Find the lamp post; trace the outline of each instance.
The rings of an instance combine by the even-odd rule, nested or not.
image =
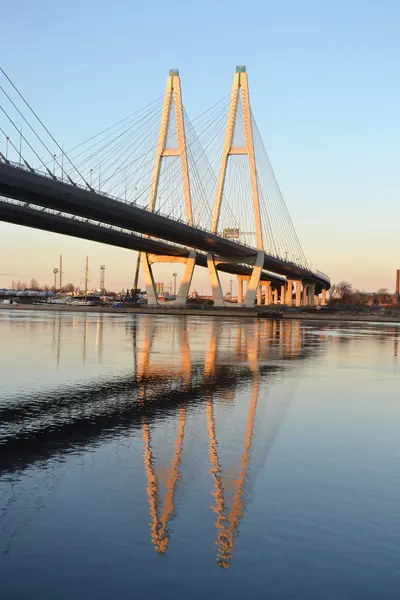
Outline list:
[[[100,288],[102,293],[105,294],[105,272],[106,266],[104,265],[100,265]]]
[[[230,279],[230,297],[232,301],[232,287],[233,281],[234,280]]]
[[[54,289],[56,292],[57,288],[57,275],[59,271],[58,267],[53,269],[54,279]]]
[[[177,273],[173,273],[174,281],[174,296],[176,296],[176,281]]]

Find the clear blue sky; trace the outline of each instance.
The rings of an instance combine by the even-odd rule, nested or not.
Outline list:
[[[345,279],[362,289],[394,288],[394,270],[400,266],[400,87],[399,70],[400,48],[400,5],[397,1],[339,0],[331,3],[314,0],[205,1],[134,2],[126,0],[44,1],[22,0],[2,6],[1,64],[32,103],[56,137],[68,147],[162,95],[169,68],[180,68],[185,107],[193,117],[228,93],[236,64],[247,64],[253,110],[303,247],[312,265],[330,274],[334,281]],[[51,283],[51,272],[61,251],[65,258],[65,280],[81,280],[85,254],[90,254],[94,284],[98,283],[97,265],[107,263],[109,284],[126,288],[132,272],[130,252],[0,224],[0,286],[9,284],[11,279],[35,276],[41,281]]]

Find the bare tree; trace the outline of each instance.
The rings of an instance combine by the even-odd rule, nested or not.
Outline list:
[[[75,290],[75,288],[73,284],[71,283],[66,284],[68,285],[63,286],[63,289],[65,293],[73,293]]]
[[[349,298],[352,294],[353,293],[353,289],[351,284],[345,281],[343,281],[338,284],[337,284],[339,296],[342,300]]]
[[[39,284],[37,280],[38,279],[32,278],[30,281],[29,285],[29,289],[32,290],[39,290]]]
[[[380,288],[377,292],[379,304],[386,304],[390,302],[390,296],[387,288]]]

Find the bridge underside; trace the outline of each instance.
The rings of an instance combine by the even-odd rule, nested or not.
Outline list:
[[[185,248],[122,231],[102,225],[51,213],[20,205],[0,201],[0,221],[7,222],[13,224],[88,240],[126,249],[149,253],[157,256],[174,257],[178,259],[189,257],[189,250]],[[229,264],[219,264],[217,268],[222,272],[247,278],[251,276],[251,268],[244,265]],[[271,274],[263,272],[261,278],[261,282],[271,282],[272,289],[279,289],[284,282],[283,278],[275,277]],[[196,253],[196,265],[207,268],[207,258],[205,254]]]
[[[127,204],[96,192],[80,188],[56,179],[52,179],[0,162],[0,194],[10,198],[104,223],[160,239],[172,242],[221,257],[229,257],[230,262],[243,263],[253,266],[258,257],[258,251],[212,233],[146,210],[137,206]],[[265,253],[263,253],[262,269],[284,276],[289,280],[305,282],[312,287],[316,294],[331,287],[329,281],[308,270]],[[227,267],[233,267],[236,274],[238,265],[222,265],[218,268],[231,272]]]

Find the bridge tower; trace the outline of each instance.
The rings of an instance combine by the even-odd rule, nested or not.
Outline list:
[[[189,174],[187,150],[180,79],[179,71],[175,69],[169,71],[163,105],[150,193],[148,206],[148,210],[152,212],[156,211],[156,204],[162,165],[163,160],[168,157],[179,157],[181,168],[186,221],[188,225],[193,225],[192,203]],[[186,304],[196,260],[196,252],[191,250],[188,257],[159,256],[142,253],[142,259],[144,277],[149,304],[158,304],[158,296],[152,271],[151,265],[155,263],[185,263],[186,266],[176,300],[167,304]],[[174,143],[170,145],[171,141],[170,130],[173,126],[175,128]]]
[[[254,264],[252,274],[249,278],[246,295],[243,300],[241,291],[242,280],[238,281],[240,290],[238,301],[244,305],[250,307],[254,306],[254,302],[258,291],[264,258],[264,248],[259,195],[251,113],[247,75],[245,66],[237,66],[233,81],[225,133],[223,148],[212,219],[212,232],[217,234],[221,210],[229,158],[235,155],[244,155],[248,157],[252,205],[256,242],[258,253],[256,259],[250,259],[249,264]],[[215,305],[224,305],[223,296],[216,265],[225,262],[233,262],[230,260],[208,254],[207,260]],[[243,123],[244,143],[240,146],[234,146],[234,135],[238,117],[238,108],[240,102]]]

